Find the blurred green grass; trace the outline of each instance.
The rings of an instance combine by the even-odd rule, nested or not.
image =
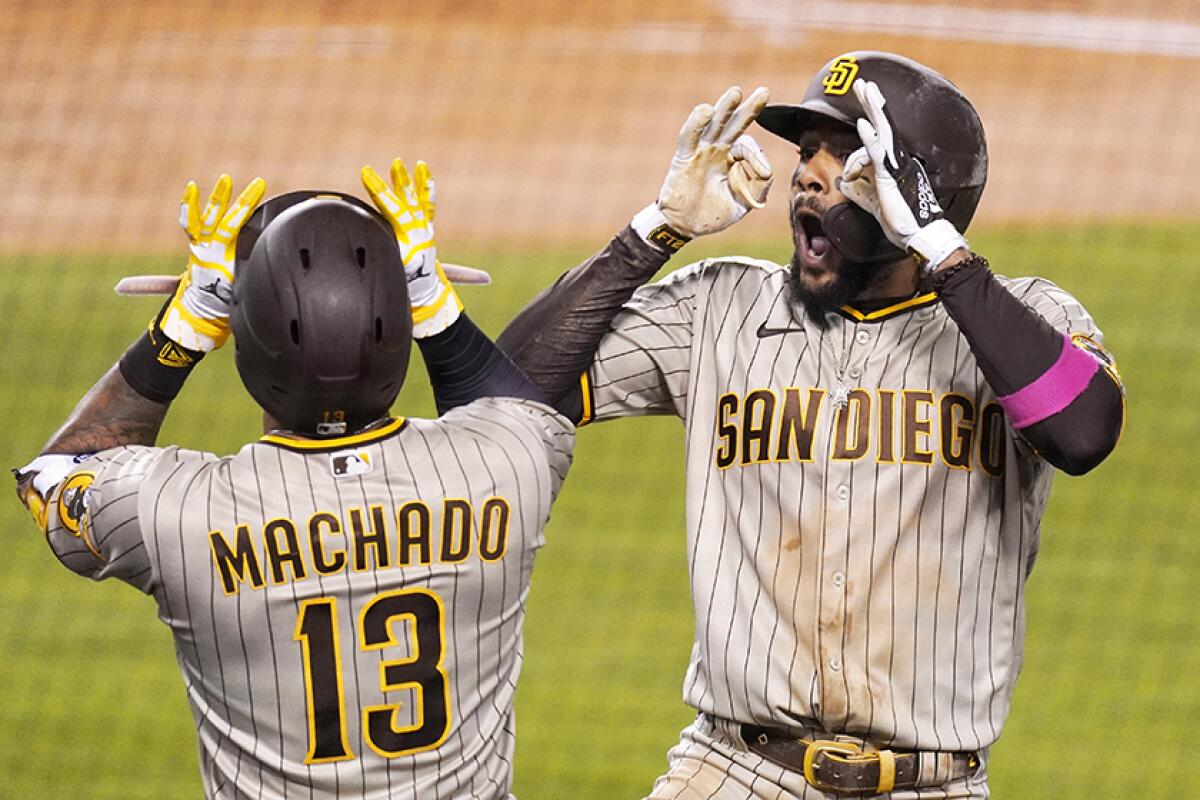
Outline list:
[[[1200,704],[1200,505],[1193,499],[1200,480],[1195,444],[1200,441],[1200,360],[1193,325],[1200,288],[1200,225],[988,229],[971,237],[999,273],[1046,276],[1073,291],[1101,323],[1129,388],[1129,422],[1119,451],[1089,477],[1058,479],[1043,528],[1042,552],[1030,583],[1028,652],[1010,720],[992,758],[993,797],[1055,800],[1200,796],[1200,781],[1188,743]],[[518,696],[517,796],[523,800],[641,797],[665,765],[665,753],[692,715],[679,696],[692,634],[683,545],[681,425],[672,418],[607,423],[582,430],[574,467],[554,512],[534,582],[527,624],[526,662]],[[194,736],[167,630],[156,621],[152,602],[122,585],[92,585],[59,567],[12,495],[0,508],[5,544],[0,580],[0,798],[190,798],[199,796]],[[7,424],[0,445],[0,463],[16,466],[31,458],[90,384],[110,365],[157,307],[155,299],[115,297],[110,288],[122,274],[174,271],[174,258],[97,256],[0,258],[0,410]],[[199,368],[169,418],[161,440],[229,453],[258,433],[258,415],[237,381],[229,352],[221,351]],[[497,284],[462,291],[470,313],[492,334],[539,288],[590,251],[587,247],[550,252],[454,253],[455,260],[489,267]],[[786,260],[785,238],[771,246],[725,239],[691,245],[685,257],[734,252]],[[418,358],[396,409],[410,415],[430,414],[432,406]]]

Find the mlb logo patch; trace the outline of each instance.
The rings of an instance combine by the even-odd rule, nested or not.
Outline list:
[[[342,451],[330,454],[330,463],[333,476],[338,478],[364,475],[371,472],[372,468],[370,460],[370,454],[364,450],[354,450],[350,451]]]

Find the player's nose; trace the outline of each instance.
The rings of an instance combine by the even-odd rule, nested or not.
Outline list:
[[[815,153],[811,158],[801,161],[793,174],[792,183],[793,194],[803,192],[810,194],[825,195],[837,186],[836,180],[842,171],[842,163],[827,150],[823,148]]]

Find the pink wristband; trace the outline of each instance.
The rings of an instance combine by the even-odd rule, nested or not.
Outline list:
[[[1057,361],[1045,372],[1031,383],[1011,394],[997,399],[1015,429],[1022,429],[1041,421],[1063,410],[1086,389],[1092,377],[1100,366],[1097,360],[1072,344],[1070,338],[1064,335],[1064,346]]]

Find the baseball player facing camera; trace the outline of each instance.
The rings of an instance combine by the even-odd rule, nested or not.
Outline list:
[[[172,633],[197,731],[206,798],[354,797],[358,798],[509,797],[514,730],[513,694],[522,659],[521,629],[534,555],[543,543],[543,526],[570,463],[574,429],[466,316],[435,255],[433,182],[423,163],[412,178],[398,159],[389,185],[367,166],[362,180],[378,211],[347,195],[302,191],[258,204],[266,187],[258,178],[232,203],[229,176],[222,176],[202,211],[194,183],[184,192],[180,220],[191,242],[188,269],[179,289],[143,335],[87,395],[37,459],[17,473],[18,491],[65,567],[93,579],[117,578],[152,596]],[[163,418],[194,364],[233,332],[241,381],[263,410],[267,434],[230,457],[154,445]],[[432,421],[391,416],[390,409],[403,383],[414,337],[422,349],[442,416]]]
[[[686,122],[660,196],[599,254],[560,278],[512,322],[498,341],[549,397],[581,422],[642,414],[676,414],[686,425],[687,549],[697,630],[683,696],[697,711],[649,796],[658,800],[725,800],[886,796],[898,800],[988,797],[987,756],[1007,716],[1023,650],[1025,583],[1039,548],[1040,524],[1055,469],[1078,475],[1098,465],[1114,447],[1124,422],[1123,387],[1097,327],[1078,300],[1046,279],[997,276],[963,238],[982,193],[988,168],[983,126],[967,98],[943,76],[911,60],[880,52],[855,52],[836,57],[817,72],[799,104],[766,106],[766,92],[728,91],[714,106],[698,105]],[[790,184],[793,257],[789,266],[738,257],[710,259],[678,269],[657,283],[641,285],[693,237],[723,230],[763,202],[772,170],[746,130],[752,120],[797,146],[799,159]]]

